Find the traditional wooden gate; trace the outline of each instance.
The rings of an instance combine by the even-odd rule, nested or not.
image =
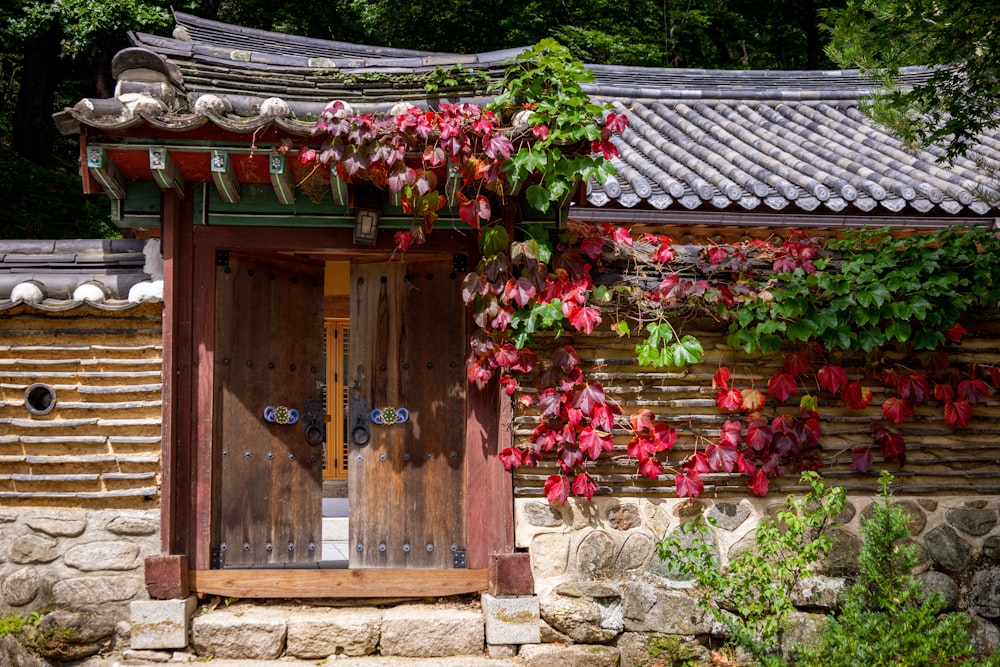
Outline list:
[[[349,475],[350,567],[355,568],[463,568],[466,543],[464,495],[465,423],[465,314],[460,292],[460,280],[450,260],[355,264],[351,273],[351,309],[352,343],[347,377],[350,389],[349,446]]]
[[[231,567],[318,561],[321,553],[321,521],[324,361],[323,338],[323,266],[283,260],[220,253],[217,272],[215,351],[215,449],[219,488],[219,534],[212,551],[218,566]]]

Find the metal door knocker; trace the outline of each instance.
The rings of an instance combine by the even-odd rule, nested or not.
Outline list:
[[[367,400],[361,393],[362,380],[364,376],[364,367],[359,365],[357,371],[356,379],[352,382],[349,413],[354,423],[350,433],[351,443],[358,446],[366,446],[371,438],[367,422],[368,414],[368,407]]]

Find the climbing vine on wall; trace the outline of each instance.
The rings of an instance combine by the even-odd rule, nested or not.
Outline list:
[[[763,496],[774,476],[821,467],[822,405],[839,404],[856,411],[868,408],[876,386],[885,397],[870,424],[871,439],[852,447],[852,468],[864,473],[878,454],[884,462],[905,462],[906,442],[896,427],[914,416],[914,407],[931,402],[940,405],[949,426],[966,428],[976,406],[1000,386],[1000,368],[953,363],[948,352],[960,343],[965,330],[958,320],[972,308],[995,308],[1000,300],[1000,241],[994,232],[981,229],[951,229],[896,240],[886,231],[850,231],[825,245],[800,233],[781,243],[751,241],[694,249],[675,248],[667,237],[647,235],[634,240],[626,228],[572,224],[559,242],[552,244],[539,229],[529,230],[525,240],[512,242],[500,227],[483,233],[483,260],[465,279],[462,296],[475,310],[476,331],[468,364],[470,381],[482,383],[494,377],[522,408],[536,410],[539,422],[528,440],[505,450],[500,455],[506,467],[531,466],[548,457],[558,462],[559,472],[548,477],[544,490],[550,501],[564,502],[571,494],[591,498],[598,488],[587,467],[615,447],[614,435],[626,435],[625,451],[642,475],[655,479],[669,471],[681,496],[696,496],[704,490],[704,473],[743,473],[753,493]],[[737,370],[720,364],[712,379],[722,423],[714,437],[699,437],[697,450],[681,460],[668,459],[678,431],[690,425],[666,423],[647,409],[625,416],[596,379],[588,378],[572,345],[558,346],[551,358],[542,360],[532,350],[540,331],[589,333],[602,324],[625,336],[637,332],[636,358],[646,366],[681,367],[700,361],[704,352],[698,339],[682,331],[691,318],[708,314],[730,325],[730,344],[749,353],[782,355],[782,367],[763,387],[741,386]],[[846,355],[861,355],[864,363],[854,378],[838,360]],[[625,263],[624,271],[608,265]]]

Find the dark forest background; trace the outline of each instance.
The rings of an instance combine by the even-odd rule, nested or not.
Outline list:
[[[652,0],[497,0],[493,2],[441,0],[431,3],[402,3],[397,0],[328,0],[324,3],[281,0],[207,0],[173,4],[178,10],[244,26],[334,40],[409,48],[456,52],[481,52],[533,44],[545,37],[555,37],[584,62],[665,67],[748,69],[822,69],[835,67],[824,54],[826,32],[821,30],[820,9],[837,7],[843,0]],[[167,3],[156,0],[25,0],[0,12],[0,238],[89,238],[113,235],[106,197],[84,196],[80,190],[77,139],[58,135],[50,115],[84,97],[111,97],[114,84],[110,76],[110,61],[117,50],[127,45],[128,29],[169,35],[172,25]]]

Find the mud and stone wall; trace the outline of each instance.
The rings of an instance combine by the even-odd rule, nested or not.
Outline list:
[[[0,614],[15,613],[22,615],[55,607],[89,611],[120,619],[128,618],[130,601],[147,598],[143,569],[144,558],[160,553],[159,510],[36,510],[20,509],[0,509]]]
[[[516,546],[528,549],[543,623],[543,641],[619,646],[623,656],[636,651],[651,632],[706,639],[723,633],[691,595],[692,582],[656,554],[655,544],[701,513],[716,520],[711,539],[722,563],[753,544],[755,527],[762,518],[774,517],[783,504],[779,498],[695,500],[652,498],[598,497],[591,501],[572,501],[562,506],[531,498],[516,499]],[[982,648],[996,648],[1000,635],[1000,498],[938,497],[896,497],[910,515],[910,539],[919,545],[918,575],[926,588],[942,591],[950,608],[966,611],[977,619],[976,642]],[[818,627],[816,614],[836,608],[840,592],[859,571],[860,518],[869,515],[875,497],[852,495],[833,532],[835,547],[819,565],[815,576],[802,581],[792,596],[801,613],[792,624],[800,631]]]

